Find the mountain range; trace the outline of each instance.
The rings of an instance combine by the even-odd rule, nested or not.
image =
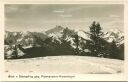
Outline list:
[[[30,31],[24,32],[15,32],[5,31],[5,37],[4,41],[5,45],[5,53],[6,58],[11,58],[13,53],[14,53],[14,49],[12,49],[16,47],[16,45],[22,45],[22,48],[27,49],[31,49],[28,51],[34,53],[33,49],[36,45],[36,47],[37,52],[42,48],[38,48],[41,47],[43,44],[44,48],[42,49],[49,49],[45,51],[47,51],[51,48],[52,51],[55,52],[59,52],[57,53],[64,54],[72,54],[72,50],[75,50],[76,48],[76,44],[74,35],[75,37],[76,33],[78,35],[79,43],[78,49],[83,52],[91,52],[87,49],[83,49],[84,45],[85,45],[87,40],[91,40],[90,39],[88,35],[88,32],[86,32],[82,30],[77,31],[67,28],[59,26],[56,26],[55,28],[48,30],[44,32],[28,32]],[[115,41],[118,48],[120,49],[122,55],[124,51],[124,37],[123,33],[116,29],[112,30],[108,31],[110,32],[105,32],[102,36],[108,43],[112,43],[113,39]],[[17,47],[18,57],[22,56],[26,54]],[[59,51],[54,51],[54,49],[57,50]],[[40,52],[38,53],[39,55],[40,53]],[[63,53],[59,53],[61,52],[63,52]],[[35,55],[36,54],[32,55],[35,56]],[[33,50],[31,50],[32,48]],[[48,48],[45,48],[46,47]]]
[[[38,37],[42,39],[43,40],[44,40],[49,37],[53,37],[51,38],[58,40],[59,42],[59,38],[62,37],[63,30],[67,28],[65,28],[60,26],[56,26],[56,27],[51,29],[44,32],[28,32],[30,31],[24,32],[15,32],[5,31],[5,41],[9,41],[8,42],[10,41],[11,44],[20,43],[26,45],[26,46],[32,44],[34,41],[36,37]],[[124,37],[123,33],[116,29],[112,30],[114,29],[110,30],[109,32],[104,33],[103,38],[109,42],[112,42],[113,40],[117,42],[115,43],[118,45],[120,45],[124,43]],[[88,40],[89,39],[88,35],[84,33],[85,32],[81,30],[77,32],[79,37],[81,37]],[[68,28],[66,29],[70,32],[69,33],[65,35],[68,35],[68,37],[64,39],[69,40],[71,41],[72,39],[71,35],[74,33],[75,34],[76,32],[75,31]],[[12,43],[11,41],[12,39]]]

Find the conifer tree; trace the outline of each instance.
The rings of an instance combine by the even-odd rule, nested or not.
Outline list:
[[[78,49],[79,45],[79,38],[78,34],[75,34],[74,37],[75,38],[74,41],[76,46],[75,51],[75,55],[78,55],[79,53],[79,47]]]
[[[90,35],[90,41],[87,41],[87,45],[89,50],[91,51],[91,55],[94,56],[100,56],[98,55],[102,53],[101,49],[102,51],[102,45],[103,47],[102,42],[103,44],[102,40],[103,42],[102,37],[102,33],[103,35],[102,29],[99,23],[96,23],[95,20],[89,28],[90,28],[89,37]]]
[[[117,59],[119,55],[119,50],[117,46],[115,41],[113,40],[110,46],[110,51],[109,49],[110,53],[110,58],[116,58]]]

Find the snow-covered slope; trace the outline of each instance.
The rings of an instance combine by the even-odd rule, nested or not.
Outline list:
[[[124,43],[124,34],[120,31],[117,29],[111,29],[110,31],[105,33],[104,36],[104,37],[108,42],[112,42],[113,40],[116,41],[117,45],[120,45]]]
[[[62,43],[61,40],[61,39],[66,40],[66,41],[72,43],[70,44],[74,49],[74,43],[73,38],[74,40],[73,36],[75,33],[75,31],[68,28],[64,28],[60,26],[56,26],[56,27],[45,32],[47,33],[49,37],[52,37],[53,41],[55,40],[60,42],[58,43]]]
[[[28,59],[10,60],[6,60],[5,63],[5,72],[8,73],[13,73],[17,72],[15,73],[21,72],[26,73],[30,72],[37,73],[54,73],[63,74],[61,73],[66,74],[64,73],[69,74],[67,73],[74,74],[109,74],[122,73],[123,71],[123,67],[124,61],[120,60],[113,59],[101,58],[94,57],[82,56],[49,56],[47,57],[32,58]]]
[[[85,31],[79,30],[78,32],[78,36],[84,38],[82,39],[90,40],[89,36],[88,35],[83,32]]]

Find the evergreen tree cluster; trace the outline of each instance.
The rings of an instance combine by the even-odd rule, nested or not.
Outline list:
[[[91,40],[87,40],[86,43],[85,48],[90,50],[90,51],[89,55],[92,56],[98,57],[111,58],[120,59],[124,59],[124,54],[122,54],[122,53],[124,49],[123,47],[121,48],[119,48],[114,40],[112,42],[108,42],[103,38],[104,32],[103,34],[102,29],[99,23],[97,23],[94,21],[90,27],[88,28],[90,28],[90,32],[88,33],[87,33],[90,39]]]

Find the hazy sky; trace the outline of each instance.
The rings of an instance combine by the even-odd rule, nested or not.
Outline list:
[[[123,5],[118,4],[114,5],[92,4],[53,4],[6,4],[5,7],[5,28],[6,30],[15,31],[42,31],[53,28],[57,25],[61,25],[62,26],[67,27],[78,30],[82,29],[83,30],[88,30],[90,25],[93,21],[96,21],[100,23],[104,30],[105,31],[116,28],[121,30],[122,32],[123,30],[123,12],[124,10]]]

